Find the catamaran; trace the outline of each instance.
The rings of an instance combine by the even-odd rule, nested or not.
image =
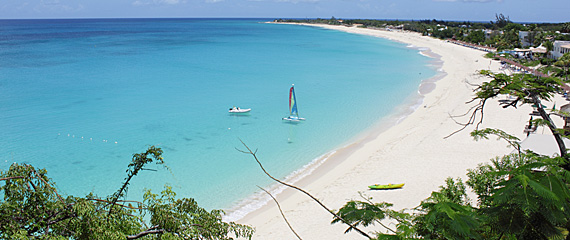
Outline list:
[[[289,92],[289,116],[284,118],[283,119],[283,120],[295,122],[299,122],[301,120],[305,120],[305,118],[300,118],[298,114],[297,105],[294,89],[294,84],[293,84]]]

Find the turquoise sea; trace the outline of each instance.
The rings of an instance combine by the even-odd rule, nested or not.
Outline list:
[[[165,161],[170,170],[154,165],[147,167],[156,171],[145,171],[133,180],[128,192],[128,199],[141,200],[144,188],[159,192],[166,183],[174,188],[179,197],[191,197],[207,208],[231,209],[258,191],[257,185],[267,187],[272,183],[262,172],[252,157],[237,150],[244,149],[240,139],[253,149],[268,171],[278,178],[284,178],[306,170],[308,163],[325,160],[328,154],[352,141],[415,96],[421,81],[434,76],[437,72],[430,64],[431,60],[407,45],[382,39],[313,27],[263,23],[271,19],[68,19],[64,20],[0,20],[0,169],[5,172],[12,162],[26,163],[48,170],[48,175],[56,182],[60,193],[82,196],[92,192],[102,197],[111,194],[119,188],[126,175],[125,171],[134,153],[144,152],[151,144],[163,148]],[[295,83],[299,114],[307,120],[298,124],[287,123],[282,120],[288,113],[288,90]],[[253,109],[249,115],[230,115],[227,110],[233,106]]]

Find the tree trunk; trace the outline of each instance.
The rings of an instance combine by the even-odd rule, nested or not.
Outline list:
[[[560,133],[557,129],[549,115],[546,112],[542,106],[542,105],[536,94],[532,93],[530,95],[538,111],[542,118],[546,121],[547,125],[551,131],[558,145],[558,147],[560,152],[560,156],[564,158],[565,162],[563,166],[562,167],[568,171],[570,171],[570,161],[569,157],[566,152],[566,149],[565,144]]]

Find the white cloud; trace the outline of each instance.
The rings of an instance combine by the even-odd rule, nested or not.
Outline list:
[[[206,3],[215,3],[222,2],[225,0],[205,0]]]
[[[149,5],[150,3],[151,2],[147,2],[138,0],[133,2],[132,1],[132,5],[136,6],[140,6]]]
[[[178,0],[158,0],[154,2],[158,2],[158,4],[165,4],[174,5],[180,3],[180,1]]]
[[[296,3],[305,2],[312,3],[321,2],[324,0],[247,0],[245,1],[254,2],[283,2]],[[225,1],[223,0],[205,0],[208,1]],[[366,1],[364,0],[358,0],[361,1]],[[351,1],[353,0],[348,0]]]
[[[32,8],[37,12],[76,12],[84,9],[84,6],[80,4],[74,5],[70,5],[62,3],[61,2],[60,0],[41,0],[40,3]]]
[[[184,3],[187,1],[183,0],[182,1],[180,0],[137,0],[131,3],[131,4],[135,6],[157,5],[176,5],[180,3]]]
[[[501,2],[504,0],[434,0],[432,1],[441,2],[478,2],[482,3],[489,2]]]
[[[293,3],[306,2],[313,3],[321,1],[319,0],[278,0],[275,2],[289,2]]]

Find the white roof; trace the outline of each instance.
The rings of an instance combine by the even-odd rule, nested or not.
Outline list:
[[[519,52],[528,52],[532,50],[530,49],[525,49],[515,48],[514,51]]]
[[[547,51],[546,47],[545,47],[541,45],[542,46],[536,47],[538,48],[531,47],[530,50],[534,53],[546,53]]]

